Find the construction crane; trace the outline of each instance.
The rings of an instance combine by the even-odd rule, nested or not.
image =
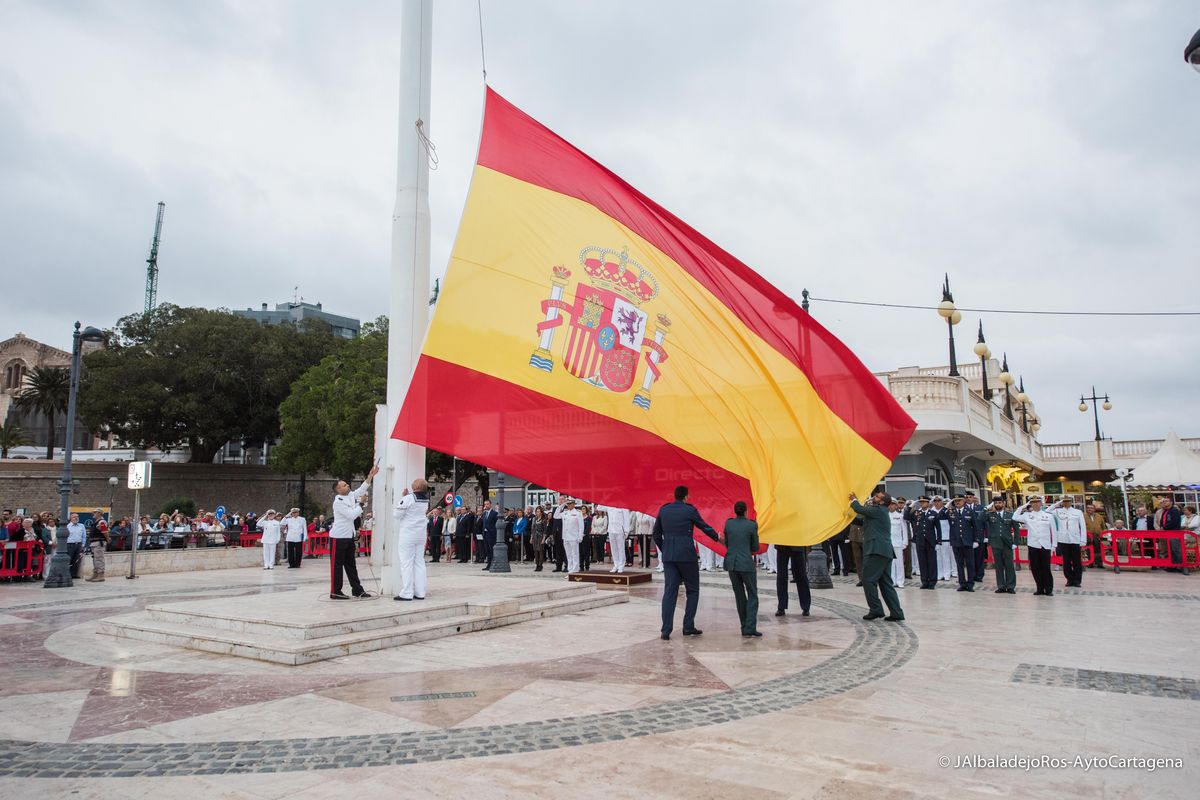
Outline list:
[[[150,251],[146,276],[145,303],[144,313],[148,315],[157,305],[158,268],[157,259],[165,207],[165,203],[160,201],[157,207],[157,214],[155,228]]]

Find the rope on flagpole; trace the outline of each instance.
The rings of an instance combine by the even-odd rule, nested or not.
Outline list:
[[[477,0],[477,6],[479,29],[480,39],[481,61],[482,74],[486,85],[486,78],[487,80],[486,58],[484,43],[484,30],[482,16],[481,0]]]

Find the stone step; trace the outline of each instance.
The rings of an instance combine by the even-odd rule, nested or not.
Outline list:
[[[400,619],[400,624],[336,633],[313,639],[297,637],[289,633],[270,635],[257,627],[252,630],[234,630],[200,626],[176,619],[156,618],[145,612],[101,620],[99,629],[103,634],[289,665],[303,664],[519,623],[628,601],[627,595],[597,592],[594,587],[571,587],[591,590],[568,592],[555,590],[489,602],[458,604],[458,608],[466,607],[467,613],[429,618],[424,612],[415,614],[426,618],[414,622],[410,613],[392,614]],[[368,601],[398,605],[393,601]],[[449,603],[442,610],[456,607]]]

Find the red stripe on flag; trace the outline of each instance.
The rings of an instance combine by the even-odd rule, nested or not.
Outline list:
[[[887,458],[892,458],[902,449],[916,425],[877,378],[844,345],[786,295],[748,267],[590,157],[488,88],[478,164],[518,179],[587,202],[624,225],[668,255],[720,300],[751,330],[803,370],[824,404]]]
[[[682,484],[690,487],[691,501],[718,531],[721,521],[731,516],[733,503],[741,499],[753,508],[749,481],[677,447],[647,431],[456,364],[422,354],[392,436],[487,465],[508,474],[593,502],[655,514],[661,506],[672,500],[674,487]],[[453,394],[452,404],[441,401],[446,392]]]

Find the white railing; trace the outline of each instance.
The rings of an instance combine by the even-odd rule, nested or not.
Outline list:
[[[915,410],[964,411],[960,378],[928,376],[909,377],[905,376],[890,376],[888,380],[889,389],[895,398],[904,406]]]
[[[1080,445],[1077,443],[1064,443],[1062,444],[1047,444],[1043,445],[1043,452],[1047,460],[1074,460],[1080,458]]]
[[[992,404],[982,396],[973,392],[968,392],[969,403],[971,412],[982,420],[987,422],[991,427],[992,417]]]

